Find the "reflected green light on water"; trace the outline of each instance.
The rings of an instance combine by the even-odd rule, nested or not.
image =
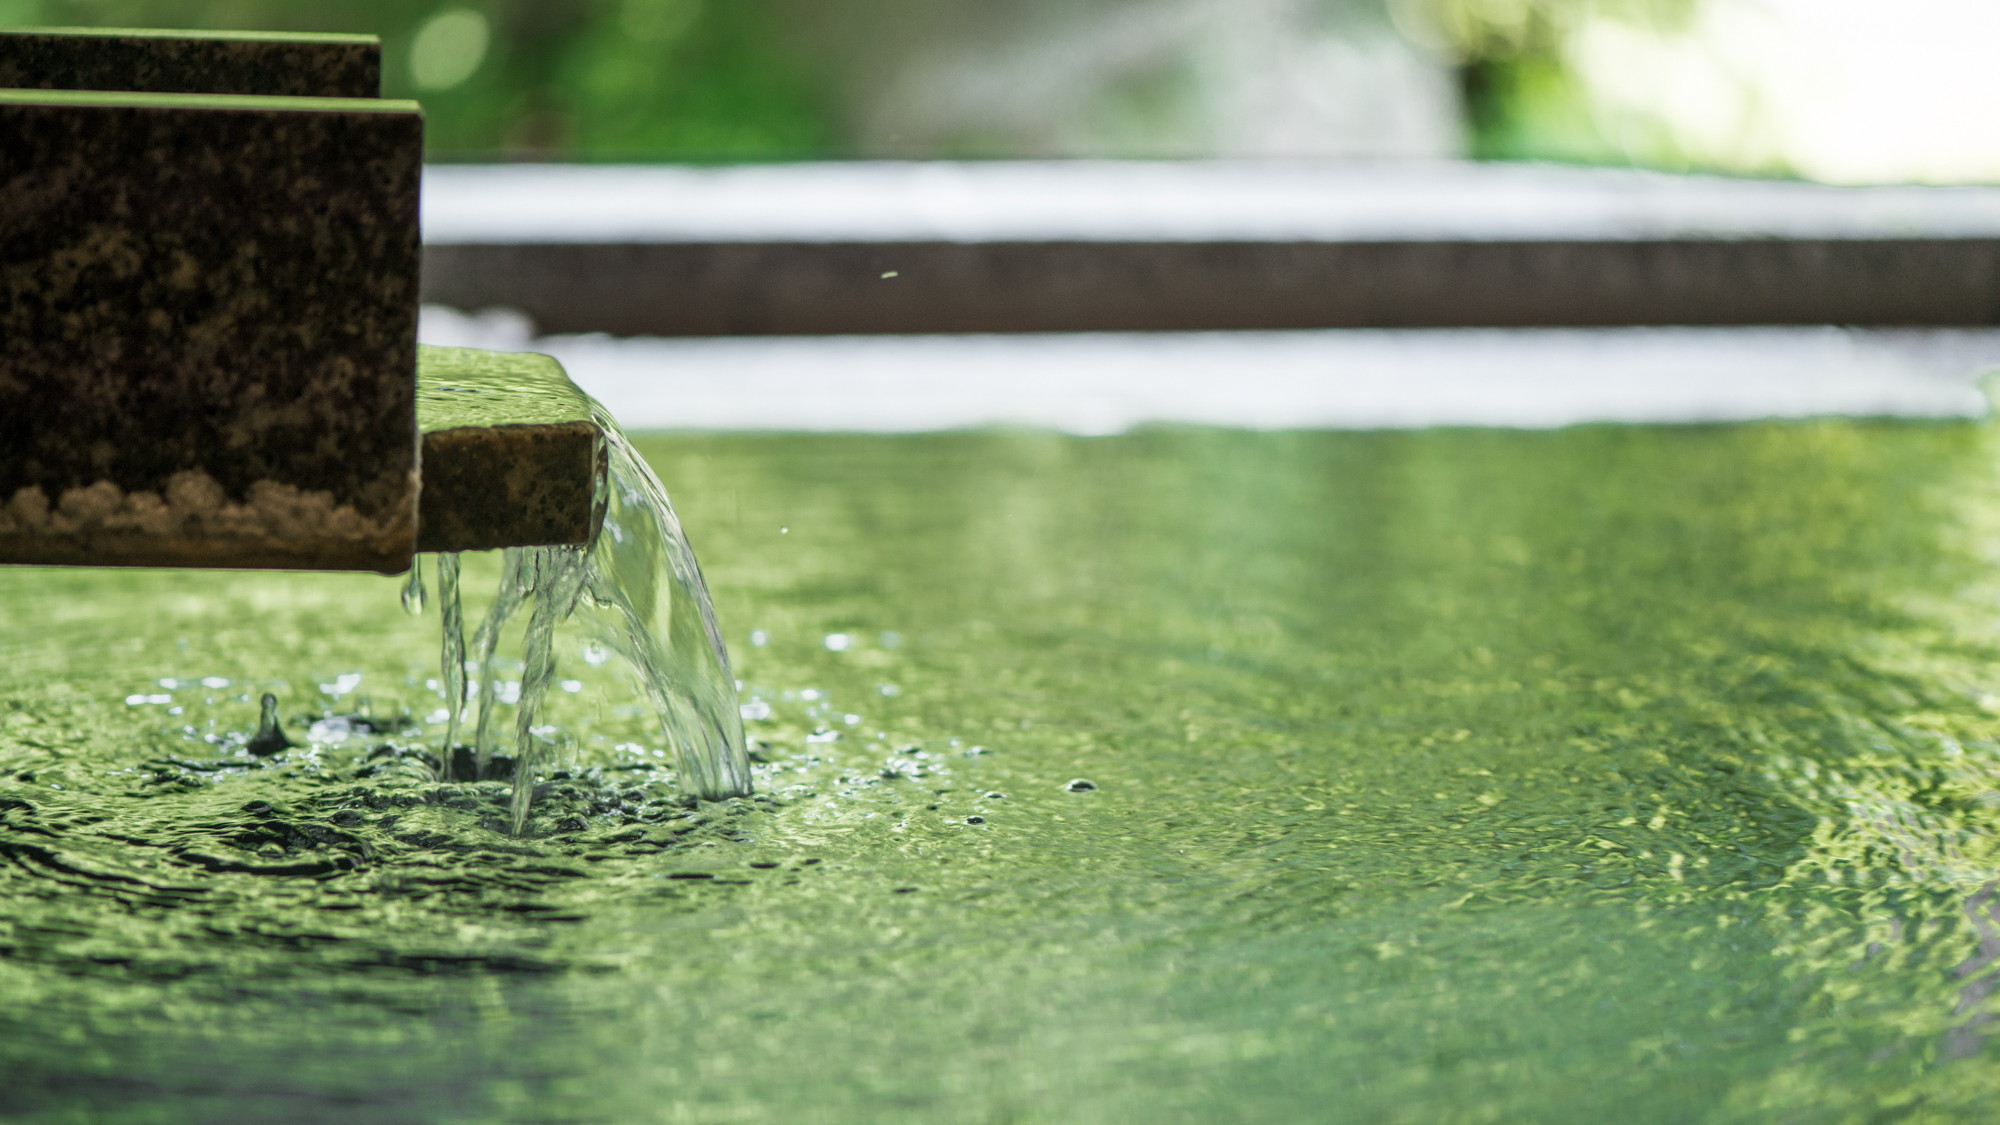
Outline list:
[[[440,802],[369,735],[247,764],[238,750],[268,689],[295,722],[338,711],[412,717],[411,746],[434,737],[435,619],[403,616],[390,578],[7,569],[0,582],[0,1116],[18,1120],[729,1121],[1740,1121],[1984,1120],[1999,1076],[1987,1038],[2000,951],[1993,829],[2000,818],[2000,505],[1994,432],[1976,425],[1826,424],[1337,435],[1164,431],[1093,440],[1010,433],[906,438],[689,436],[644,441],[704,560],[753,719],[759,800],[681,809],[646,707],[615,667],[566,648],[547,733],[576,757],[574,786],[521,842],[484,828],[472,786]]]

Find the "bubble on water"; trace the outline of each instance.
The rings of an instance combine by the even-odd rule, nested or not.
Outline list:
[[[746,721],[761,721],[769,719],[774,712],[768,701],[754,700],[739,706],[741,717]]]
[[[852,645],[853,639],[850,634],[840,633],[826,634],[822,641],[827,650],[835,652],[847,651]]]
[[[427,714],[424,721],[429,724],[436,724],[445,723],[450,717],[450,711],[444,708],[438,708]]]
[[[769,644],[770,634],[764,629],[754,629],[749,635],[749,643],[754,647],[764,647]]]
[[[172,696],[168,694],[133,694],[125,697],[125,703],[129,706],[136,706],[152,704],[167,704],[172,702]]]
[[[347,673],[339,675],[332,683],[323,683],[318,685],[321,692],[337,698],[353,691],[359,686],[363,678],[361,673]]]
[[[332,716],[314,722],[308,729],[308,737],[314,741],[337,744],[345,741],[353,734],[353,726],[345,716]]]
[[[1087,792],[1097,789],[1097,785],[1088,779],[1078,778],[1068,781],[1064,787],[1067,792]]]
[[[209,676],[201,679],[201,685],[211,689],[223,689],[229,687],[231,682],[228,678],[217,676]]]
[[[798,695],[800,699],[810,702],[820,700],[824,694],[817,689],[808,688],[800,691]]]
[[[806,736],[806,742],[812,744],[832,742],[841,739],[841,732],[824,729],[820,729]]]
[[[843,720],[847,726],[856,726],[861,722],[862,716],[858,714],[849,713],[843,715]]]
[[[582,682],[574,679],[564,679],[559,682],[560,688],[566,693],[573,694],[580,693],[583,688]]]
[[[613,654],[609,648],[593,641],[587,641],[582,644],[580,653],[585,662],[592,667],[599,667],[605,664]]]
[[[892,698],[900,695],[901,690],[898,685],[891,683],[887,683],[880,685],[877,689],[880,695]]]

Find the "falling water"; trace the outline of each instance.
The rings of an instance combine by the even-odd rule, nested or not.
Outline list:
[[[594,633],[635,667],[672,743],[683,790],[708,800],[749,794],[752,785],[734,678],[704,578],[663,486],[620,428],[600,407],[593,418],[606,435],[609,457],[607,506],[602,528],[591,546],[587,598],[599,611],[594,617]]]
[[[488,776],[490,764],[490,726],[497,685],[489,681],[501,629],[525,596],[521,570],[531,555],[527,550],[508,550],[503,553],[503,572],[494,599],[473,638],[483,679],[474,744],[477,777]],[[448,755],[453,747],[446,746]]]
[[[526,824],[541,758],[531,728],[555,670],[553,636],[556,625],[576,615],[592,638],[624,657],[635,670],[671,744],[683,792],[708,800],[749,794],[752,783],[729,661],[700,569],[662,485],[608,414],[596,407],[592,417],[606,437],[609,458],[603,522],[589,546],[508,548],[500,587],[472,639],[481,671],[473,751],[479,776],[487,775],[495,688],[492,664],[503,625],[523,605],[530,606],[516,719],[513,827],[518,834]],[[440,595],[446,621],[444,662],[448,739],[442,756],[448,776],[464,694],[464,632],[458,606],[456,557],[440,559]]]
[[[443,639],[440,668],[440,683],[444,696],[447,719],[446,733],[440,755],[440,778],[446,781],[451,778],[454,754],[466,700],[465,644],[462,609],[459,593],[459,556],[454,551],[438,555],[438,580]]]
[[[519,572],[533,603],[524,641],[524,665],[516,716],[516,767],[511,805],[512,829],[518,835],[524,829],[531,806],[539,757],[532,733],[534,721],[554,675],[553,635],[556,624],[572,615],[591,580],[588,549],[545,547],[528,550]]]

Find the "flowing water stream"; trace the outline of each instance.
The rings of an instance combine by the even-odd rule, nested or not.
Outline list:
[[[729,658],[697,560],[661,482],[608,413],[592,402],[591,415],[608,443],[603,520],[589,545],[504,549],[500,583],[474,636],[481,669],[492,669],[502,631],[515,611],[527,606],[523,675],[518,685],[509,821],[516,835],[525,829],[540,776],[545,744],[534,735],[541,705],[555,676],[555,629],[582,610],[588,635],[628,661],[671,746],[683,791],[703,801],[749,796],[752,784]],[[437,559],[443,638],[439,679],[448,718],[438,758],[440,780],[452,781],[460,726],[467,701],[466,653],[458,555],[446,552]],[[469,781],[492,774],[490,731],[499,687],[489,672],[481,688]],[[420,612],[425,602],[422,562],[414,562],[402,596],[405,610]]]

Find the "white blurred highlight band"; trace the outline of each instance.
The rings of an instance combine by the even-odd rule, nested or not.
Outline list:
[[[1098,436],[1158,423],[1260,428],[1400,429],[1451,426],[1550,428],[1589,423],[1691,423],[1836,416],[1950,419],[1985,416],[1982,377],[2000,367],[2000,330],[1903,331],[1802,328],[1488,330],[1484,329],[1112,334],[690,338],[533,337],[523,319],[500,312],[474,316],[428,307],[421,331],[426,342],[550,353],[629,430],[692,430],[910,433],[1011,425]]]

